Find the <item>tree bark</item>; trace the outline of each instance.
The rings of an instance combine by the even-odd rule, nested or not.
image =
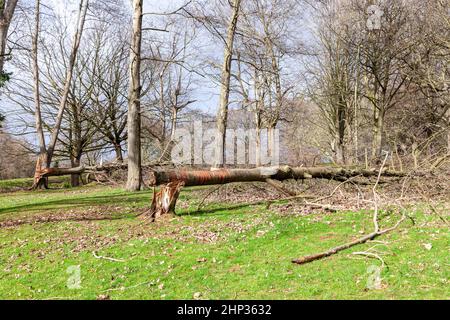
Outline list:
[[[121,164],[122,162],[123,164],[123,158],[122,149],[120,143],[115,143],[114,146],[116,157],[116,161]]]
[[[268,155],[271,163],[273,164],[273,163],[277,157],[276,158],[275,152],[277,152],[276,148],[275,133],[275,125],[277,124],[272,124],[267,128],[268,140]]]
[[[36,172],[38,172],[44,168],[47,168],[47,159],[46,146],[43,128],[42,123],[41,108],[39,80],[38,48],[39,33],[40,27],[40,0],[36,0],[35,7],[35,25],[34,32],[32,36],[32,56],[33,66],[34,88],[35,116],[35,122],[39,145],[39,151],[38,160],[36,164]],[[48,178],[42,178],[42,180],[37,180],[36,183],[38,188],[48,188]]]
[[[133,7],[134,11],[133,18],[133,32],[131,41],[130,60],[130,79],[128,111],[128,117],[127,121],[128,127],[128,175],[126,189],[130,191],[140,191],[142,178],[141,170],[141,137],[140,139],[141,129],[140,102],[141,89],[140,78],[141,50],[142,26],[142,0],[133,0]]]
[[[192,186],[222,184],[237,182],[254,182],[259,181],[266,182],[267,179],[278,180],[297,179],[299,180],[316,178],[341,180],[357,176],[368,177],[376,176],[378,172],[376,169],[351,169],[340,167],[333,168],[327,167],[291,167],[287,166],[263,167],[246,169],[196,170],[191,171],[170,169],[171,170],[153,169],[159,164],[150,164],[145,166],[151,170],[149,184],[152,186],[166,184],[170,182],[183,181],[185,186]],[[127,169],[127,164],[120,165],[81,166],[70,168],[50,168],[44,169],[39,177],[59,176],[92,172],[108,172],[120,169]],[[382,176],[389,177],[402,177],[406,175],[404,172],[382,169]]]
[[[175,208],[178,197],[182,187],[184,186],[184,182],[171,182],[166,185],[161,187],[160,191],[157,194],[154,189],[152,202],[150,212],[150,217],[152,221],[164,214],[175,214]]]
[[[305,179],[316,178],[341,180],[360,175],[366,177],[382,175],[387,176],[405,176],[402,172],[389,171],[385,169],[379,170],[360,170],[341,168],[313,167],[309,168],[303,167],[294,167],[284,166],[282,167],[263,167],[251,169],[221,169],[209,171],[204,170],[200,171],[183,171],[179,170],[161,171],[155,171],[151,173],[149,184],[153,186],[162,185],[161,190],[158,194],[154,194],[151,210],[151,217],[153,221],[159,215],[174,211],[177,198],[180,191],[183,186],[194,186],[223,184],[235,182],[254,182],[256,181],[267,182],[278,189],[283,188],[273,180],[281,181],[291,179]],[[285,189],[283,192],[287,193]]]
[[[255,141],[255,163],[257,167],[261,166],[261,129],[258,122],[255,129],[255,136],[256,134]]]
[[[9,28],[18,0],[0,0],[0,75],[3,75],[4,69],[4,63],[6,59],[5,55],[6,51],[7,37]]]
[[[241,0],[233,0],[233,12],[228,26],[227,37],[224,52],[224,62],[222,67],[220,99],[219,108],[217,115],[217,131],[215,155],[215,162],[214,167],[217,168],[223,167],[225,160],[225,152],[226,130],[228,114],[228,109],[230,88],[231,66],[233,51],[233,46],[239,13]]]
[[[339,180],[356,176],[370,177],[378,175],[378,170],[372,169],[355,169],[339,168],[317,167],[297,167],[282,166],[278,167],[265,167],[249,169],[224,169],[209,171],[205,170],[189,171],[178,170],[156,171],[152,172],[150,180],[150,185],[159,185],[171,182],[182,181],[185,186],[213,185],[218,184],[223,184],[235,182],[251,182],[260,181],[264,182],[268,179],[277,180],[322,178],[323,179],[335,179]],[[403,172],[391,171],[384,169],[381,175],[388,176],[398,177],[405,176]]]
[[[164,148],[162,153],[159,159],[159,162],[164,163],[170,162],[171,158],[171,153],[175,144],[175,136],[177,127],[178,115],[178,111],[177,107],[173,107],[172,110],[171,129],[170,140],[169,140]]]
[[[381,156],[382,148],[382,138],[384,127],[384,111],[383,109],[381,110],[376,110],[374,114],[373,133],[372,154],[372,158],[375,159],[379,158]]]
[[[76,187],[80,185],[81,172],[79,173],[75,173],[71,174],[71,185],[72,187]],[[72,157],[71,160],[71,166],[75,168],[80,166],[80,162],[81,155],[77,155],[77,157]]]

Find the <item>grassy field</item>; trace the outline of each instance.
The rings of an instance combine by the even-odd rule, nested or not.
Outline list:
[[[269,210],[263,205],[252,206],[228,203],[209,203],[200,213],[194,210],[199,202],[201,189],[185,188],[182,192],[176,217],[163,219],[151,224],[143,216],[134,217],[150,205],[151,192],[128,193],[119,188],[92,185],[78,188],[40,191],[36,192],[20,191],[0,194],[0,223],[11,221],[17,225],[0,227],[0,299],[7,299],[205,299],[449,299],[449,228],[436,216],[411,208],[410,214],[416,224],[406,220],[398,230],[380,237],[379,241],[357,246],[326,259],[299,266],[292,264],[290,259],[324,250],[372,230],[371,211],[333,213],[313,212],[308,215],[280,214],[275,206]],[[381,261],[351,254],[375,246],[387,265],[380,270]],[[398,218],[392,215],[384,215],[382,225],[391,224]],[[382,283],[371,285],[379,270]],[[78,221],[78,217],[90,217],[89,221]]]

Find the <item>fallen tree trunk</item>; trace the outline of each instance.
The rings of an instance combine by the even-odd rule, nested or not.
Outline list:
[[[291,167],[287,166],[273,167],[264,167],[248,169],[231,169],[207,170],[176,170],[154,169],[156,167],[166,165],[164,164],[150,164],[142,166],[153,170],[149,182],[151,186],[155,186],[171,182],[180,181],[185,182],[185,186],[193,186],[223,184],[234,182],[254,182],[259,181],[264,182],[268,179],[276,180],[280,181],[290,179],[309,179],[313,178],[332,179],[340,181],[357,176],[367,177],[376,176],[379,172],[375,169],[356,169],[324,167]],[[100,166],[81,166],[70,168],[47,168],[40,171],[36,178],[40,178],[52,176],[59,176],[84,173],[105,171],[107,172],[122,169],[127,169],[127,164],[109,164]],[[398,171],[382,170],[382,176],[389,177],[402,177],[407,174]]]
[[[81,166],[70,168],[48,168],[38,169],[38,165],[36,168],[33,185],[30,189],[35,190],[40,181],[45,181],[45,188],[48,188],[48,183],[47,179],[51,176],[60,176],[77,174],[88,173],[109,172],[115,170],[122,169],[126,169],[128,166],[121,164],[123,165],[116,165],[94,166]]]
[[[47,168],[39,170],[36,170],[35,176],[34,178],[35,182],[41,180],[39,179],[46,178],[52,176],[60,176],[76,174],[89,173],[101,173],[99,172],[109,173],[116,170],[125,170],[128,168],[127,164],[105,164],[107,165],[91,166],[86,166],[82,165],[77,167],[67,168]],[[148,168],[153,170],[155,167],[162,166],[166,166],[166,164],[147,164],[142,166],[142,168]]]
[[[249,169],[234,169],[200,170],[193,171],[181,170],[157,170],[152,172],[149,183],[152,186],[162,185],[161,190],[153,197],[150,221],[154,221],[157,216],[167,213],[175,211],[175,204],[182,186],[189,186],[212,185],[225,184],[235,182],[252,182],[259,181],[268,183],[287,194],[292,194],[274,180],[280,181],[291,179],[308,179],[315,178],[343,180],[358,176],[368,177],[380,175],[398,177],[404,176],[405,173],[385,170],[375,170],[321,167],[296,167],[283,166],[279,167],[264,167]]]
[[[92,172],[109,171],[122,169],[126,169],[128,165],[115,165],[93,166],[81,166],[70,168],[47,168],[40,171],[38,176],[40,177],[59,176],[75,174],[87,173]]]
[[[291,179],[307,179],[316,178],[341,180],[357,176],[369,177],[378,175],[378,170],[374,169],[356,169],[323,167],[296,167],[282,166],[280,167],[264,167],[249,169],[222,169],[209,171],[207,170],[187,171],[179,170],[169,170],[153,171],[149,183],[153,186],[165,184],[172,182],[184,182],[185,186],[213,185],[218,184],[223,184],[235,182],[254,182],[259,181],[264,182],[268,179],[281,181]],[[406,175],[402,172],[383,170],[381,174],[384,176],[401,177]]]

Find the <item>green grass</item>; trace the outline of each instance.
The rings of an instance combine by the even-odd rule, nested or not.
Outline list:
[[[0,180],[0,192],[16,191],[17,190],[27,189],[31,187],[33,183],[33,178],[21,178],[19,179]],[[53,188],[57,188],[66,187],[70,186],[70,177],[49,177],[49,182]]]
[[[449,228],[434,216],[410,209],[416,225],[407,220],[398,230],[377,239],[384,243],[375,242],[357,246],[326,259],[299,266],[292,264],[290,259],[324,250],[371,230],[371,212],[316,213],[306,216],[283,216],[262,206],[252,206],[215,203],[196,214],[194,209],[200,200],[196,189],[184,188],[178,206],[178,216],[152,224],[141,218],[136,218],[131,215],[150,204],[151,192],[129,193],[119,188],[89,186],[65,190],[29,191],[0,194],[0,221],[50,214],[109,211],[122,218],[114,220],[88,221],[68,221],[28,224],[0,229],[0,299],[94,299],[101,295],[107,295],[112,299],[192,299],[196,292],[203,299],[449,299]],[[352,252],[366,250],[376,244],[387,265],[381,272],[381,288],[368,290],[367,284],[372,266],[380,266],[379,260],[354,256]],[[71,278],[74,266],[80,266],[81,288],[69,289],[67,285]],[[382,223],[387,226],[395,221],[396,216],[385,216]],[[94,257],[93,250],[96,255],[121,260],[115,261]],[[426,249],[424,244],[432,244],[431,250]]]

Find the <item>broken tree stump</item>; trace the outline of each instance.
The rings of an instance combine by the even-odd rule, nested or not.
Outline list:
[[[150,210],[149,215],[152,222],[156,220],[159,217],[166,214],[175,214],[175,208],[178,197],[181,190],[184,185],[184,181],[173,181],[175,182],[170,182],[166,185],[162,185],[159,192],[154,191]]]

